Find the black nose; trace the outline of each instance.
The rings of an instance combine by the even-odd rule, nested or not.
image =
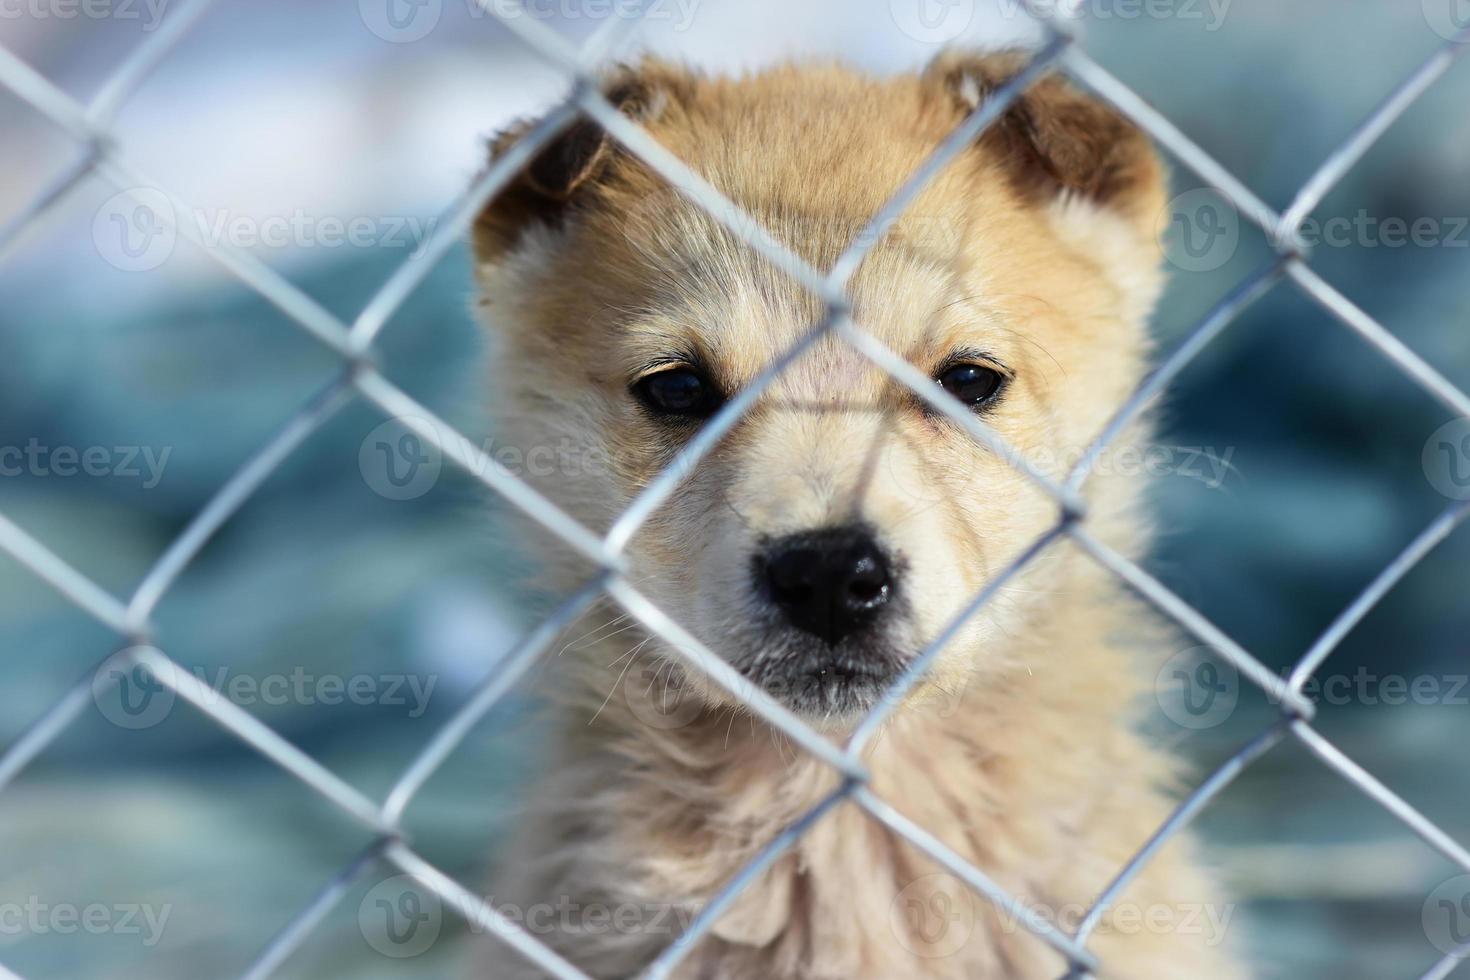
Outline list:
[[[842,527],[795,534],[773,542],[757,565],[772,599],[793,626],[817,636],[834,646],[843,638],[871,626],[890,601],[893,590],[889,561],[868,531],[858,527]]]

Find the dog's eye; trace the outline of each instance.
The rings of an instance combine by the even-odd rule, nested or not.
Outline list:
[[[633,387],[634,394],[652,411],[662,415],[692,418],[704,418],[714,413],[722,402],[715,386],[699,372],[690,367],[680,367],[662,371],[642,378]]]
[[[968,406],[979,407],[994,399],[1005,382],[1005,375],[994,369],[980,364],[962,363],[945,368],[935,379],[950,394]]]

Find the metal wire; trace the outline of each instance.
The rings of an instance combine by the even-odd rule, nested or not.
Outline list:
[[[834,807],[850,802],[940,863],[1067,958],[1069,976],[1089,975],[1100,965],[1087,944],[1109,904],[1236,776],[1290,734],[1453,862],[1470,871],[1470,852],[1310,727],[1315,708],[1302,688],[1348,634],[1399,582],[1470,515],[1470,504],[1453,505],[1422,533],[1333,621],[1284,681],[1163,585],[1089,533],[1083,487],[1100,455],[1242,311],[1285,277],[1458,416],[1470,419],[1470,398],[1312,269],[1297,236],[1302,223],[1394,122],[1470,47],[1470,28],[1444,45],[1386,98],[1315,171],[1280,214],[1081,49],[1070,29],[1042,18],[1044,41],[1027,67],[982,102],[899,189],[825,274],[809,265],[603,97],[595,66],[635,24],[635,18],[612,18],[578,50],[534,17],[475,0],[571,81],[569,95],[465,192],[414,255],[386,280],[349,327],[249,253],[206,242],[184,222],[177,229],[228,272],[341,357],[343,370],[287,419],[280,430],[223,485],[122,602],[0,514],[0,548],[120,638],[124,647],[104,661],[145,669],[225,731],[252,747],[374,833],[373,842],[286,923],[243,975],[249,980],[266,980],[295,952],[357,879],[379,865],[399,868],[474,924],[489,925],[515,950],[556,977],[579,980],[583,973],[410,848],[399,822],[418,791],[571,622],[602,598],[612,599],[684,661],[842,776],[841,786],[775,838],[714,895],[643,976],[667,978],[741,892]],[[604,536],[592,532],[518,480],[378,372],[372,343],[435,263],[461,240],[478,212],[536,153],[581,116],[591,117],[679,192],[822,301],[826,315],[802,340],[767,365],[635,499]],[[834,336],[847,343],[1015,466],[1058,503],[1058,522],[966,604],[841,747],[808,727],[663,613],[625,578],[622,553],[642,525],[786,368],[822,338]],[[407,426],[596,565],[588,583],[527,635],[409,764],[379,805],[235,704],[218,699],[158,648],[150,617],[201,550],[278,468],[335,413],[357,397],[371,403]],[[1056,70],[1089,88],[1146,131],[1276,242],[1276,257],[1241,280],[1146,379],[1094,439],[1063,484],[1055,483],[910,365],[851,320],[846,288],[866,254],[941,169],[999,118],[1036,80]],[[1182,803],[1120,870],[1072,934],[1033,919],[1021,901],[871,791],[861,754],[895,706],[921,681],[935,657],[1011,578],[1065,537],[1153,606],[1199,638],[1281,705],[1281,718],[1234,753]],[[202,20],[213,0],[192,0],[110,74],[90,104],[80,104],[10,52],[0,47],[0,84],[75,139],[81,155],[0,232],[0,259],[8,255],[91,175],[127,191],[158,187],[128,164],[109,128],[121,106]],[[90,703],[95,673],[89,673],[0,755],[0,791],[64,732]],[[1470,952],[1469,945],[1451,951],[1422,977],[1446,977]]]

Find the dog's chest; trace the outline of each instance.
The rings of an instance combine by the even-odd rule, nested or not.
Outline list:
[[[691,971],[688,976],[826,978],[938,978],[988,976],[1022,977],[1055,975],[1062,962],[1029,937],[1024,926],[1005,917],[957,878],[849,803],[828,815],[790,852],[758,879],[716,924],[702,966],[715,972]]]
[[[954,875],[850,801],[828,810],[770,869],[753,881],[712,929],[711,939],[701,944],[684,976],[734,978],[867,978],[1052,977],[1062,972],[1063,961]],[[689,826],[699,842],[689,841],[686,892],[675,879],[664,882],[682,894],[712,894],[783,829],[836,789],[836,778],[788,770],[771,772],[769,779],[725,784],[717,808]],[[943,767],[953,783],[956,767],[974,760],[932,758],[945,749],[936,745],[927,763],[874,758],[883,771],[872,788],[974,865],[996,872],[1005,887],[1025,887],[1004,868],[1026,846],[990,810],[983,772],[972,773],[960,796],[935,786],[928,764]],[[677,880],[682,869],[662,865]]]

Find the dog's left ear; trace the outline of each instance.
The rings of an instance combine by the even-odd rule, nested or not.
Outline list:
[[[1119,213],[1149,233],[1165,198],[1164,171],[1158,156],[1145,133],[1105,103],[1080,91],[1054,72],[1035,81],[982,135],[980,145],[995,153],[1015,187],[1032,197],[1048,199],[1067,192]],[[961,112],[968,114],[1026,66],[1032,56],[1020,50],[981,55],[950,52],[938,56],[925,72],[925,83],[939,87]]]

